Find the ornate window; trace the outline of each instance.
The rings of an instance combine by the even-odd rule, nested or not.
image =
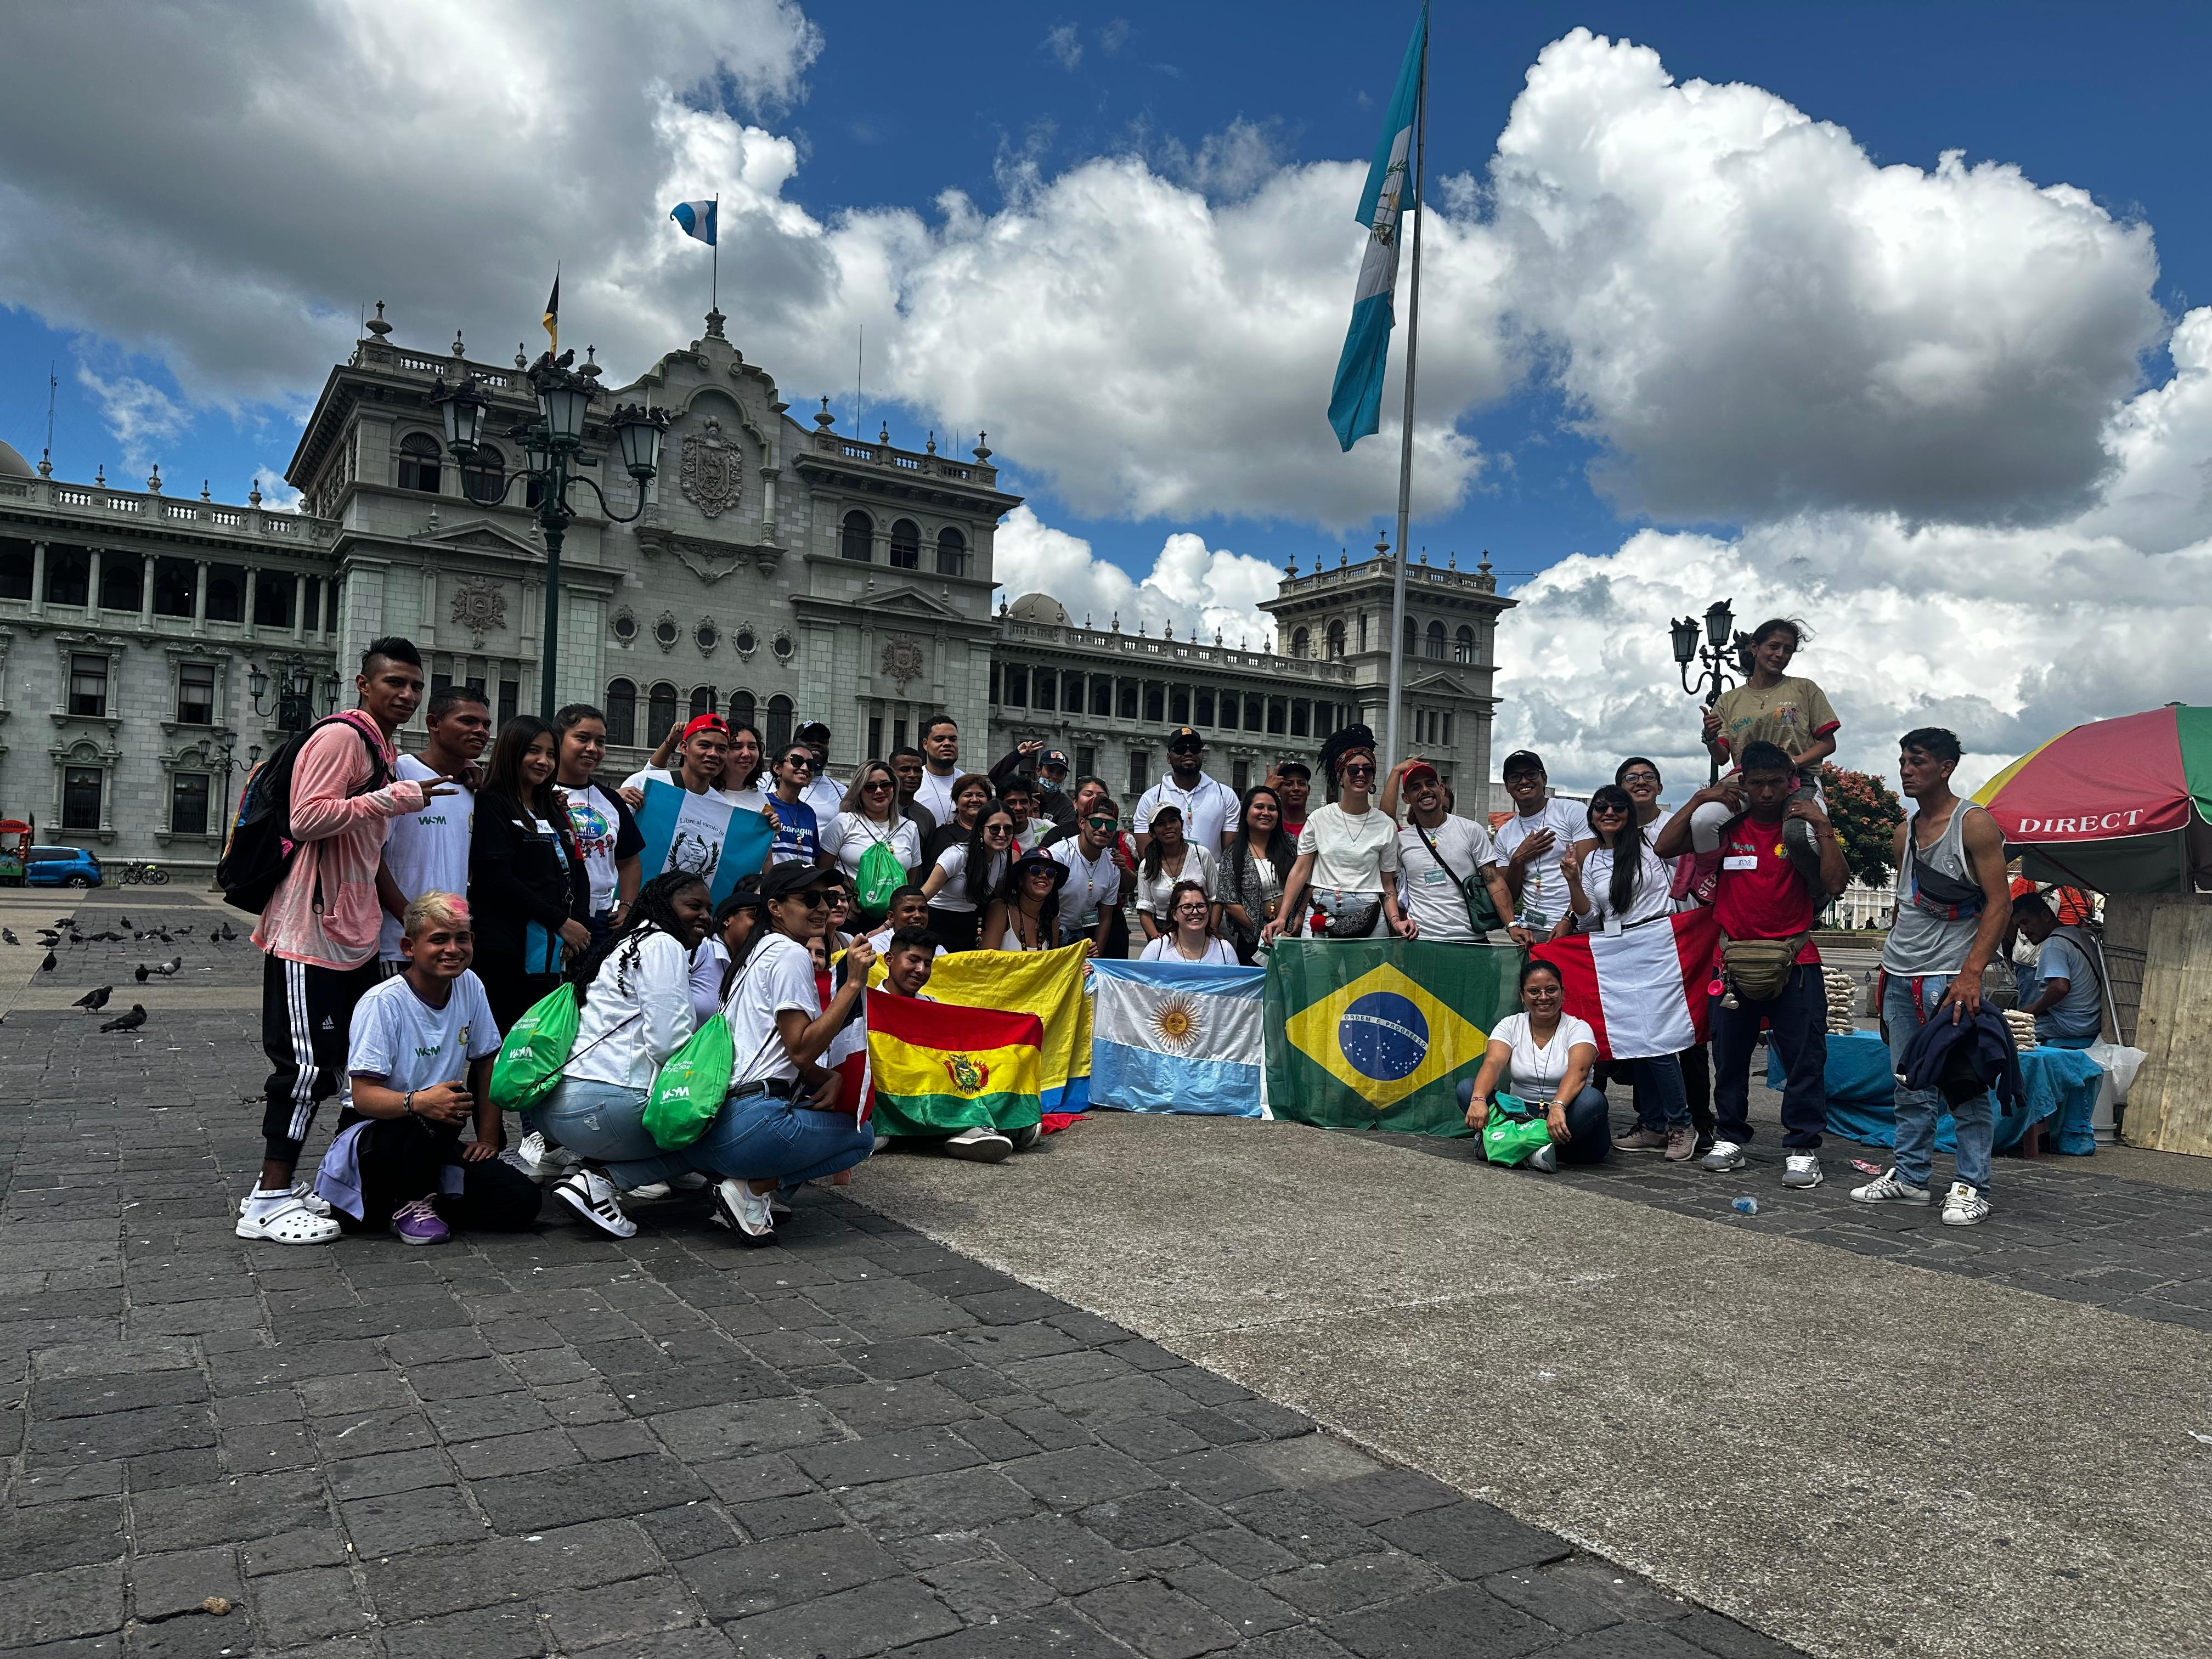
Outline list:
[[[101,812],[106,769],[99,766],[69,766],[64,769],[63,783],[62,827],[64,830],[98,831],[102,828]]]
[[[202,836],[208,833],[210,775],[203,772],[173,772],[170,780],[170,806],[168,829],[172,835]]]
[[[110,690],[111,658],[104,654],[77,653],[70,656],[68,713],[75,716],[102,718],[107,714]]]
[[[794,642],[787,632],[779,631],[771,641],[771,649],[778,659],[788,663],[792,659],[795,651]]]
[[[919,526],[911,520],[901,519],[894,522],[890,531],[890,562],[895,568],[918,569],[921,534]]]
[[[738,725],[757,726],[757,701],[750,690],[735,690],[729,696],[728,719],[733,731]]]
[[[104,555],[101,571],[100,605],[101,609],[123,611],[137,611],[141,606],[143,563],[138,556],[110,550]]]
[[[1326,638],[1326,654],[1328,659],[1334,660],[1343,659],[1346,654],[1346,631],[1343,621],[1340,618],[1328,623]]]
[[[1304,659],[1309,655],[1310,645],[1310,630],[1304,627],[1299,627],[1294,631],[1291,640],[1291,654],[1294,658]]]
[[[634,641],[638,632],[638,621],[634,613],[625,608],[617,611],[611,619],[611,629],[617,640],[626,644]]]
[[[741,657],[748,658],[757,650],[758,642],[757,634],[750,625],[744,625],[739,628],[732,641],[734,647]]]
[[[717,712],[718,698],[717,689],[710,684],[692,688],[689,700],[689,714],[690,718],[696,718],[702,714]]]
[[[628,746],[635,744],[637,691],[635,683],[627,678],[616,678],[609,683],[605,696],[605,705],[608,741],[611,744]]]
[[[967,573],[967,548],[964,536],[958,529],[948,527],[940,532],[937,539],[937,573],[941,575],[964,576]]]
[[[483,444],[459,467],[462,492],[471,501],[488,504],[501,501],[506,485],[504,455],[493,445]]]
[[[1462,625],[1457,629],[1455,648],[1455,660],[1462,665],[1472,664],[1475,659],[1475,636],[1474,629],[1470,626]]]
[[[654,640],[665,649],[672,647],[679,637],[680,630],[678,623],[672,614],[665,613],[653,626]]]
[[[1402,655],[1408,658],[1417,655],[1419,651],[1419,628],[1414,619],[1408,616],[1405,622],[1403,634]]]
[[[873,523],[866,514],[856,509],[845,514],[841,526],[840,550],[842,557],[857,562],[872,562]]]
[[[793,723],[794,704],[790,697],[779,694],[769,699],[764,738],[766,751],[771,757],[779,755],[790,744]]]
[[[711,653],[719,642],[720,638],[719,630],[711,618],[702,618],[696,626],[694,631],[695,641],[702,653]]]
[[[1442,621],[1432,621],[1426,630],[1426,654],[1429,659],[1442,660],[1446,657],[1446,629]]]
[[[441,463],[438,440],[423,433],[409,433],[400,441],[397,477],[398,486],[404,489],[435,495],[441,489]]]
[[[179,664],[175,714],[177,725],[212,726],[215,722],[216,669],[213,663],[185,663]]]
[[[648,709],[646,738],[651,744],[657,744],[662,736],[675,724],[678,704],[677,689],[672,683],[659,682],[651,687],[648,696]]]

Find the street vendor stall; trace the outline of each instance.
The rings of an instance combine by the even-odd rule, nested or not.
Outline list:
[[[1999,1111],[1991,1149],[2001,1155],[2020,1150],[2030,1130],[2040,1127],[2040,1145],[2046,1150],[2073,1156],[2093,1156],[2097,1146],[2094,1115],[2104,1073],[2100,1066],[2081,1050],[2038,1047],[2019,1054],[2027,1099],[2022,1105]],[[1832,1134],[1880,1147],[1895,1145],[1895,1079],[1888,1042],[1875,1032],[1828,1035],[1824,1074],[1826,1094],[1826,1129]],[[1947,1109],[1938,1116],[1936,1146],[1946,1153],[1955,1150],[1954,1122]],[[1784,1072],[1778,1054],[1769,1052],[1767,1082],[1779,1091]]]
[[[2025,878],[2099,890],[2106,896],[2106,938],[2116,957],[2123,940],[2142,953],[2140,997],[2120,1000],[2115,974],[2105,951],[2098,965],[2111,1016],[2110,1042],[2090,1049],[2118,1079],[2130,1062],[2140,1061],[2131,1088],[2122,1084],[2125,1139],[2133,1145],[2212,1156],[2212,907],[2205,890],[2212,889],[2212,710],[2171,703],[2165,708],[2070,728],[2003,769],[1973,797],[1994,816]]]

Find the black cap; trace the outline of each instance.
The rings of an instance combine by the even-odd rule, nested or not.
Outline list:
[[[1167,746],[1171,750],[1179,746],[1204,747],[1204,739],[1195,729],[1187,724],[1173,728],[1167,736]]]
[[[797,726],[793,733],[794,741],[806,742],[817,738],[826,741],[831,735],[831,728],[825,723],[819,720],[808,720]]]
[[[1522,750],[1509,753],[1500,764],[1499,774],[1501,778],[1517,771],[1528,771],[1545,772],[1546,769],[1540,757],[1532,750]]]
[[[1294,757],[1283,758],[1276,763],[1274,770],[1278,776],[1296,773],[1310,780],[1312,769],[1304,760]]]
[[[826,888],[830,884],[824,872],[811,864],[799,860],[777,865],[761,878],[759,891],[763,901],[772,902],[786,899],[810,886],[819,885]]]

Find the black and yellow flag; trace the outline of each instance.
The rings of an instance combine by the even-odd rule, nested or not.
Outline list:
[[[551,339],[550,351],[558,352],[558,322],[560,285],[559,271],[556,265],[556,275],[547,301],[542,321]]]

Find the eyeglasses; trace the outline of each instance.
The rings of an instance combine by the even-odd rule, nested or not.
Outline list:
[[[1011,824],[990,823],[984,826],[982,833],[987,836],[1010,836],[1012,832]]]
[[[1635,771],[1624,774],[1620,781],[1623,783],[1645,783],[1658,784],[1662,781],[1659,774],[1655,771]]]
[[[1205,916],[1210,910],[1210,905],[1202,902],[1193,901],[1185,902],[1176,907],[1178,915]]]

